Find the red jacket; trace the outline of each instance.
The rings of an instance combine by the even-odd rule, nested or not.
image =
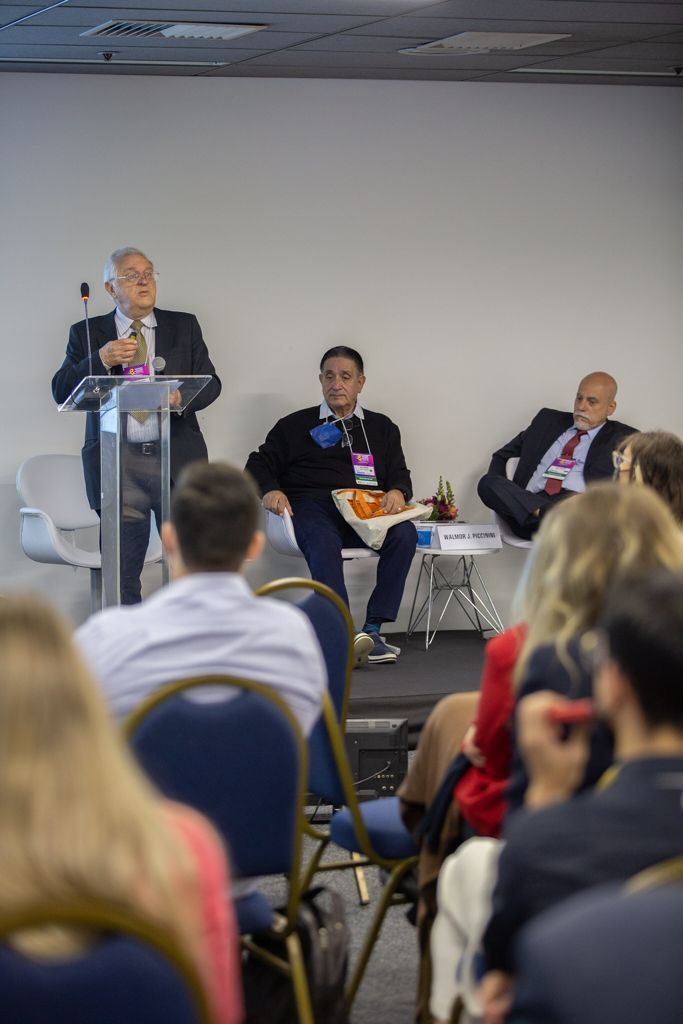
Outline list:
[[[486,647],[474,739],[486,761],[483,769],[472,766],[454,788],[454,795],[464,819],[482,836],[498,837],[506,810],[505,790],[509,779],[512,748],[510,727],[515,701],[512,683],[514,668],[525,637],[526,627],[517,624],[490,640]]]

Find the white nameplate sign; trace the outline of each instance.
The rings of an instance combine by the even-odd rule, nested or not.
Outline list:
[[[453,522],[455,523],[437,523],[435,532],[438,538],[438,547],[442,550],[463,550],[486,549],[499,550],[502,546],[498,525],[490,524],[474,524]]]

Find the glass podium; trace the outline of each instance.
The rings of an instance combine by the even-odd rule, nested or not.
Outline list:
[[[136,528],[143,519],[151,524],[151,516],[158,512],[160,523],[168,519],[170,498],[170,424],[172,416],[183,412],[212,378],[208,375],[139,377],[106,375],[85,377],[58,408],[60,412],[89,412],[98,414],[100,426],[101,506],[102,607],[121,604],[121,563],[126,561],[126,547],[134,543]],[[164,560],[163,577],[167,583],[168,569]]]

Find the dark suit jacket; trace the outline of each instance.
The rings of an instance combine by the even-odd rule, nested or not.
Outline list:
[[[573,425],[573,414],[566,412],[545,408],[539,411],[526,429],[493,454],[488,472],[505,477],[505,465],[509,458],[516,457],[520,460],[512,480],[521,487],[526,487],[543,456],[558,437]],[[607,420],[590,445],[584,469],[584,477],[586,481],[610,478],[613,472],[611,454],[616,444],[626,435],[634,432],[637,428],[612,420]]]
[[[155,338],[155,355],[166,360],[164,375],[211,375],[213,379],[181,415],[172,414],[170,428],[171,437],[170,464],[172,482],[184,466],[193,461],[207,458],[207,450],[195,413],[211,404],[220,394],[221,384],[209,355],[198,321],[193,314],[155,309],[156,325]],[[80,381],[90,373],[84,320],[71,326],[65,360],[51,381],[54,400],[62,404]],[[99,435],[99,413],[87,413],[86,418],[85,441],[82,452],[87,495],[92,508],[99,509],[101,501]],[[99,355],[99,350],[109,341],[118,337],[113,312],[109,314],[92,318],[90,324],[93,375],[106,375],[107,371]],[[112,372],[119,375],[122,367],[114,367]]]
[[[624,882],[634,874],[661,861],[679,855],[683,849],[683,814],[680,809],[683,792],[683,757],[644,757],[624,763],[613,782],[600,790],[591,790],[564,802],[531,812],[518,812],[511,820],[506,830],[506,842],[501,852],[492,903],[492,912],[484,938],[484,949],[488,969],[513,970],[513,946],[521,928],[534,917],[579,891],[610,882]]]

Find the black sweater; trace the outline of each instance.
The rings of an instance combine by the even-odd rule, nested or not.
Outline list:
[[[264,443],[249,456],[246,467],[258,484],[262,495],[272,490],[282,490],[290,500],[304,497],[329,498],[331,490],[356,486],[349,448],[339,443],[331,448],[320,448],[311,437],[309,431],[320,424],[320,406],[314,406],[291,414],[279,420],[268,434]],[[379,490],[399,489],[407,499],[412,495],[411,479],[402,449],[399,429],[387,416],[363,409],[365,431],[374,461]],[[359,419],[354,416],[350,431],[354,452],[366,453],[368,449]]]

